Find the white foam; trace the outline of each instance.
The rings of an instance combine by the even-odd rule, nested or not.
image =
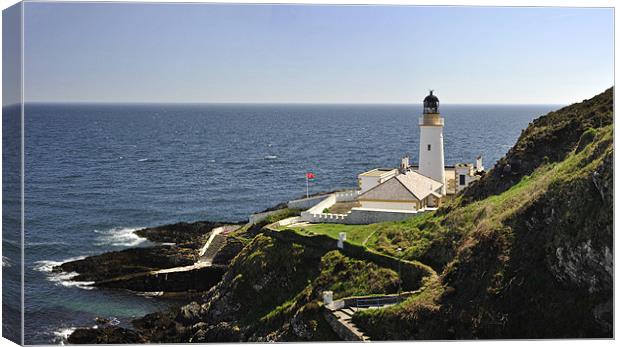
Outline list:
[[[46,276],[49,281],[53,282],[57,285],[61,285],[65,287],[76,287],[81,289],[85,289],[90,290],[95,288],[91,286],[96,282],[78,281],[71,280],[79,274],[75,272],[53,272],[53,268],[64,263],[84,259],[85,255],[81,257],[76,257],[64,260],[65,261],[55,261],[47,260],[39,261],[35,262],[34,270],[46,273]]]
[[[102,231],[98,230],[94,232],[100,235],[96,239],[95,245],[99,246],[108,245],[119,247],[134,247],[148,241],[147,239],[138,236],[135,233],[136,230],[143,229],[141,228],[135,228],[119,227]]]
[[[148,158],[141,158],[143,159],[139,159],[136,161],[141,162],[145,162],[149,160]]]
[[[8,268],[12,266],[12,265],[9,258],[5,256],[2,256],[2,267],[4,268]]]
[[[278,157],[274,155],[266,155],[264,158],[264,159],[269,160],[277,159]]]
[[[53,332],[54,336],[55,336],[54,341],[55,342],[61,345],[66,345],[64,344],[68,341],[68,337],[77,329],[74,327],[71,327],[67,328],[61,328],[60,330],[56,331]]]
[[[95,288],[93,286],[95,282],[89,281],[75,281],[71,279],[79,274],[75,272],[65,273],[67,272],[62,272],[58,273],[54,273],[48,276],[49,280],[65,287],[74,287],[82,289],[91,290]]]
[[[54,267],[62,264],[68,262],[84,259],[87,257],[85,256],[80,256],[78,257],[68,258],[68,259],[60,261],[44,260],[35,262],[34,270],[47,273],[52,273]]]
[[[152,297],[158,297],[163,295],[165,293],[162,291],[154,291],[152,292],[135,292],[137,295],[149,298]]]

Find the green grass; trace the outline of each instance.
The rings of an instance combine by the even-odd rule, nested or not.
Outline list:
[[[397,291],[399,281],[398,274],[393,270],[381,267],[372,262],[353,259],[345,256],[336,250],[325,253],[321,258],[318,275],[312,281],[308,280],[307,286],[293,298],[284,302],[259,319],[263,325],[280,325],[284,321],[290,320],[291,316],[305,308],[316,305],[321,298],[322,292],[328,290],[333,291],[334,299],[353,296],[376,295],[393,293]]]
[[[295,216],[299,216],[301,210],[285,208],[280,210],[276,213],[267,217],[262,221],[254,225],[247,224],[240,228],[229,234],[229,237],[236,239],[241,242],[245,245],[248,245],[264,226],[274,223],[283,219]]]
[[[447,231],[438,224],[439,219],[434,213],[428,212],[403,221],[378,223],[366,225],[320,224],[314,224],[301,227],[289,228],[302,236],[325,235],[337,240],[340,232],[346,232],[347,242],[365,247],[380,253],[407,260],[418,260],[435,268],[447,262],[450,254],[444,254],[440,251],[429,252],[429,250],[444,249],[437,245],[451,244],[455,238],[449,230]],[[434,259],[426,259],[425,254],[430,254]]]
[[[285,209],[280,210],[276,213],[268,216],[265,219],[261,224],[271,224],[286,218],[300,215],[301,210],[297,209],[283,208]]]
[[[347,241],[354,244],[363,245],[368,236],[374,231],[373,225],[354,225],[332,224],[312,224],[312,225],[301,227],[297,227],[289,228],[300,234],[305,236],[318,235],[326,235],[337,240],[340,232],[345,232]]]

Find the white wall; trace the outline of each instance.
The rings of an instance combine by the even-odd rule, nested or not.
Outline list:
[[[347,190],[349,191],[345,191],[337,192],[335,194],[337,203],[338,202],[348,202],[356,200],[358,196],[361,193],[357,190]]]
[[[455,168],[455,172],[456,180],[455,178],[456,187],[456,191],[459,192],[469,185],[473,181],[478,179],[480,177],[476,176],[470,175],[472,172],[469,167],[457,167]],[[460,185],[460,175],[465,175],[465,185]]]
[[[380,183],[380,177],[378,176],[364,176],[360,175],[359,177],[360,187],[360,193],[363,193],[371,189],[376,186]]]
[[[384,222],[391,221],[399,221],[414,217],[415,216],[420,213],[424,213],[423,211],[417,212],[401,211],[403,212],[394,212],[366,210],[359,208],[354,208],[350,212],[345,219],[342,224],[368,224]]]
[[[415,203],[389,202],[382,202],[360,201],[362,207],[358,208],[354,208],[346,214],[323,213],[324,209],[332,207],[336,202],[347,201],[353,201],[359,193],[358,191],[345,191],[331,194],[322,198],[324,199],[306,211],[301,212],[301,216],[290,221],[295,222],[302,221],[312,223],[354,224],[366,224],[377,223],[387,221],[398,221],[413,217],[419,213],[423,213],[429,209],[418,210],[415,206]],[[290,223],[287,219],[282,223]]]
[[[418,209],[415,202],[396,202],[374,201],[368,201],[360,200],[361,208],[377,209],[392,210],[415,211]]]
[[[380,176],[360,175],[358,177],[359,184],[360,188],[359,195],[371,189],[379,184],[384,182],[397,175],[399,171],[395,169],[390,171],[386,171],[385,173]]]
[[[332,206],[337,202],[336,196],[335,194],[331,194],[326,197],[320,202],[306,211],[309,213],[323,213],[324,210],[327,209]]]
[[[432,126],[420,125],[420,137],[419,160],[419,173],[426,176],[443,183],[442,195],[445,195],[445,175],[444,162],[443,139],[443,126]],[[428,150],[429,143],[431,146],[431,151]]]
[[[287,206],[288,207],[294,209],[306,210],[306,209],[310,208],[318,203],[322,200],[326,198],[328,195],[321,195],[317,196],[314,196],[307,198],[288,201]]]

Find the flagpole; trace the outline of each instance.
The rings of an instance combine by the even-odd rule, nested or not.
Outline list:
[[[307,174],[306,175],[307,194],[307,199],[309,196],[309,179]]]

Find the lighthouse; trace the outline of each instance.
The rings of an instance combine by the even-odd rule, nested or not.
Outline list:
[[[424,98],[423,105],[423,115],[419,120],[420,133],[419,154],[419,165],[418,172],[423,175],[443,184],[442,189],[442,195],[446,195],[446,187],[444,161],[443,136],[443,131],[444,121],[439,112],[439,99],[433,93],[432,89],[429,95]]]

